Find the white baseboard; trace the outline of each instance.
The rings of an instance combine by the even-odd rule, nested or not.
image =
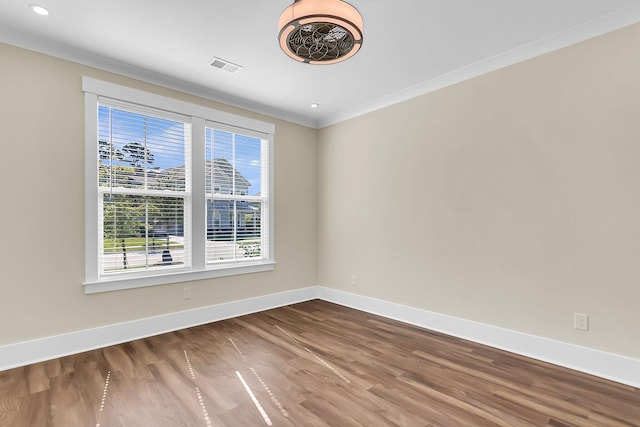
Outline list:
[[[324,300],[439,332],[532,358],[635,387],[640,389],[640,360],[515,331],[436,313],[403,305],[325,287],[318,287],[318,298]]]
[[[316,298],[317,286],[300,289],[241,300],[195,309],[95,328],[0,346],[0,371],[108,346],[199,325],[283,306]]]
[[[180,312],[27,341],[0,346],[0,371],[159,334],[261,311],[318,298],[327,301],[425,328],[493,347],[640,388],[640,360],[510,330],[445,315],[386,301],[320,286],[304,288]]]

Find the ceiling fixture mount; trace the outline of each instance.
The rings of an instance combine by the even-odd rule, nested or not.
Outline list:
[[[363,20],[358,11],[351,5],[341,0],[297,0],[281,14],[278,25],[280,46],[287,55],[298,61],[313,64],[332,64],[346,60],[357,53],[363,42]]]

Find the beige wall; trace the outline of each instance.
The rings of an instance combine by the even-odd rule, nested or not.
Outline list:
[[[0,127],[2,131],[0,164],[3,186],[0,244],[0,345],[319,284],[550,338],[640,358],[638,306],[640,302],[640,119],[640,26],[636,25],[319,131],[215,103],[0,43]],[[189,283],[194,298],[182,300],[183,283],[92,295],[83,295],[83,104],[80,78],[85,75],[276,123],[276,271]],[[586,333],[572,329],[573,312],[589,313],[592,329]],[[359,278],[356,289],[350,285],[352,274]]]
[[[640,357],[640,144],[640,24],[320,130],[319,135],[319,284],[484,323],[633,357]],[[574,311],[590,315],[590,332],[573,330]],[[351,275],[358,275],[357,289],[350,286]]]
[[[47,56],[0,44],[0,108],[2,196],[0,246],[0,345],[179,311],[314,285],[316,281],[316,130],[243,111]],[[275,157],[275,223],[276,271],[225,278],[188,282],[192,289],[192,299],[187,301],[182,298],[183,283],[85,296],[82,285],[84,268],[84,186],[83,97],[80,78],[84,75],[117,83],[271,122],[276,125]]]

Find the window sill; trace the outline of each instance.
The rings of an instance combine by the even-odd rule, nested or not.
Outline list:
[[[268,261],[254,264],[220,266],[214,269],[210,269],[197,271],[180,271],[158,275],[127,277],[116,276],[105,278],[99,281],[89,282],[83,282],[85,294],[90,294],[121,290],[175,283],[243,274],[270,271],[275,270],[275,262]]]

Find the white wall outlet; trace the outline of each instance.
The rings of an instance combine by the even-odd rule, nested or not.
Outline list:
[[[351,278],[351,286],[352,288],[356,288],[358,285],[358,277],[356,275],[352,275]]]
[[[587,314],[575,313],[574,316],[574,328],[579,330],[588,331],[589,329],[589,318]]]
[[[187,300],[190,299],[191,299],[191,288],[189,287],[184,287],[183,290],[183,299]]]

